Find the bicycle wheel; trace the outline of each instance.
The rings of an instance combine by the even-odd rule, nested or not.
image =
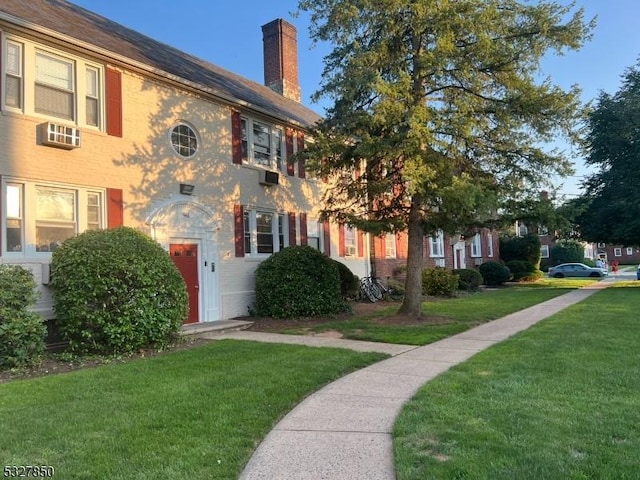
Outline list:
[[[374,280],[370,282],[370,284],[372,293],[376,300],[380,300],[382,299],[384,294],[382,288],[377,284],[378,283]]]
[[[361,280],[360,287],[360,289],[363,295],[373,303],[374,303],[378,300],[377,299],[373,292],[372,288],[371,283],[367,277],[366,277]]]

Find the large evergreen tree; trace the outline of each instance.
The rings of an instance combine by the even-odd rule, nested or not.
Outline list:
[[[421,277],[424,235],[443,231],[454,233],[484,226],[495,219],[501,198],[524,198],[523,190],[535,188],[552,174],[566,174],[571,166],[560,154],[540,149],[541,142],[552,140],[560,133],[575,141],[576,119],[581,109],[577,87],[565,92],[549,80],[537,81],[539,60],[550,50],[578,49],[589,36],[593,25],[585,23],[582,11],[550,1],[529,2],[512,0],[299,0],[300,9],[311,13],[310,35],[314,41],[332,43],[333,49],[326,58],[323,80],[315,98],[329,98],[333,104],[313,135],[314,143],[305,151],[310,165],[318,174],[332,179],[325,198],[324,215],[376,234],[385,231],[408,231],[407,293],[400,312],[419,316],[421,309]]]
[[[587,164],[597,167],[598,171],[585,181],[585,194],[578,200],[584,210],[577,217],[582,238],[591,241],[636,246],[640,244],[640,63],[625,72],[620,90],[614,96],[601,92],[589,119],[587,138],[587,147],[588,151]]]

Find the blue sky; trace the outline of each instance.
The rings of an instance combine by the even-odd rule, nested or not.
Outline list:
[[[246,0],[242,1],[194,0],[179,2],[164,0],[71,0],[72,2],[163,42],[263,84],[262,38],[261,25],[277,18],[283,18],[297,26],[300,81],[304,103],[320,113],[324,112],[322,104],[312,104],[308,97],[318,89],[323,66],[322,59],[329,50],[327,46],[312,46],[308,36],[308,17],[304,14],[295,19],[291,15],[297,8],[297,0]],[[598,17],[593,39],[577,52],[570,52],[561,57],[547,57],[541,65],[543,75],[550,76],[553,82],[565,88],[577,83],[582,89],[584,102],[595,99],[601,90],[612,94],[619,89],[621,76],[628,67],[635,65],[640,53],[640,2],[636,0],[577,0],[577,5],[585,8],[586,18]],[[578,182],[585,171],[580,157],[572,156],[577,168],[576,176],[559,181],[560,191],[570,197],[579,192]],[[564,5],[570,0],[557,0]]]

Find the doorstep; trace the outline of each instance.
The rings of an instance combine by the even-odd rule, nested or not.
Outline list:
[[[200,323],[186,324],[182,326],[182,335],[193,335],[203,333],[218,333],[220,334],[233,331],[243,330],[248,328],[254,323],[250,321],[232,320],[221,320],[217,321]]]

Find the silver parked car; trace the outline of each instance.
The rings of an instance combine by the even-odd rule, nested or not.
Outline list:
[[[553,278],[574,277],[599,277],[601,278],[609,274],[607,268],[590,267],[581,263],[565,263],[552,267],[550,267],[548,271],[548,276]]]

